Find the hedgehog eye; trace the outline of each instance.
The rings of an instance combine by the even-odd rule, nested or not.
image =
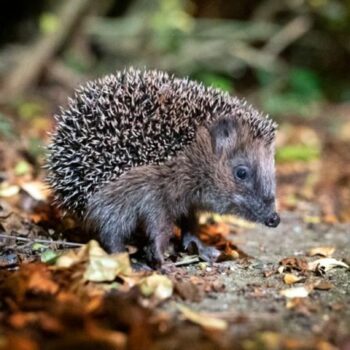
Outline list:
[[[245,166],[238,166],[235,170],[235,172],[234,173],[236,178],[240,180],[246,180],[248,177],[249,173],[249,169]]]

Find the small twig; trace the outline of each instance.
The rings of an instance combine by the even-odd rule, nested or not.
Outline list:
[[[71,242],[63,241],[59,240],[59,241],[50,240],[40,239],[33,239],[21,237],[18,237],[4,234],[0,234],[0,238],[6,239],[19,240],[17,241],[29,242],[47,244],[53,244],[64,245],[74,247],[79,247],[83,246],[83,244]]]
[[[175,267],[187,265],[194,263],[200,262],[200,260],[198,256],[195,257],[190,259],[180,261],[173,263],[168,263],[163,265],[162,267],[168,267],[177,266]]]
[[[263,48],[263,52],[268,52],[273,55],[277,56],[285,49],[294,42],[305,34],[312,26],[312,22],[309,18],[304,16],[300,16],[295,18],[285,25],[285,27],[271,38]]]

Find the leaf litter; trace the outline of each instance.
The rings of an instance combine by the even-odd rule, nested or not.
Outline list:
[[[0,271],[0,286],[1,300],[6,300],[0,310],[0,323],[6,327],[8,345],[15,350],[22,343],[29,349],[36,349],[47,342],[47,333],[57,344],[58,348],[94,347],[109,346],[113,348],[150,348],[155,336],[160,339],[171,330],[181,337],[175,330],[180,326],[181,332],[197,326],[208,336],[207,330],[230,333],[234,322],[243,323],[252,316],[229,311],[227,320],[222,318],[222,313],[199,312],[192,304],[224,296],[227,286],[218,277],[227,274],[234,281],[237,270],[230,270],[238,261],[242,269],[249,269],[248,257],[228,239],[229,235],[243,232],[256,226],[242,220],[229,217],[224,220],[216,216],[214,221],[203,220],[199,234],[200,240],[192,242],[192,256],[181,254],[173,260],[166,260],[167,268],[160,272],[144,271],[132,271],[128,255],[107,254],[93,241],[77,249],[61,253],[68,245],[53,243],[77,228],[67,219],[60,221],[65,226],[54,226],[55,233],[48,239],[46,222],[57,223],[57,213],[47,206],[47,195],[41,181],[33,178],[32,164],[25,168],[17,162],[17,173],[18,178],[1,184],[4,197],[0,198],[0,226],[6,234],[29,240],[25,241],[5,239],[6,256],[11,257],[10,246],[16,258],[4,265],[14,271]],[[266,275],[267,285],[253,285],[247,289],[237,290],[248,298],[263,300],[277,292],[276,300],[286,299],[286,308],[308,317],[318,309],[314,299],[318,292],[324,293],[338,288],[327,276],[335,266],[346,268],[341,260],[317,261],[309,258],[316,256],[333,259],[334,248],[326,245],[310,249],[305,256],[290,257],[281,260],[279,272],[270,268],[270,273]],[[283,341],[280,334],[263,332],[257,342],[266,342],[270,346],[274,341],[285,344],[296,342],[294,338]],[[317,225],[325,219],[317,214],[305,216],[305,224]],[[313,198],[314,185],[312,181],[299,192],[305,197]],[[20,209],[20,214],[11,208],[3,211],[9,202]],[[21,264],[33,257],[43,263]],[[168,308],[174,300],[178,313],[170,312]],[[280,279],[281,285],[268,282],[275,277]],[[23,216],[23,202],[29,215]],[[285,285],[294,287],[286,293]],[[305,344],[295,343],[294,349]],[[56,235],[61,229],[65,235]],[[197,341],[204,338],[200,332]],[[295,197],[297,207],[300,197]],[[80,242],[82,235],[76,232]],[[42,238],[44,243],[34,241]],[[282,206],[286,206],[286,200],[282,201]],[[228,261],[233,261],[233,265],[227,265]],[[312,165],[304,167],[312,170]],[[40,201],[46,205],[40,207]],[[215,339],[216,346],[220,343]]]

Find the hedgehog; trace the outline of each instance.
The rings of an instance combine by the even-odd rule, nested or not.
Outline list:
[[[150,265],[160,266],[164,260],[164,251],[168,246],[175,226],[179,226],[184,234],[196,232],[197,212],[207,211],[222,214],[234,214],[254,222],[262,223],[269,227],[276,227],[280,220],[275,208],[275,186],[274,143],[277,124],[244,101],[220,90],[186,78],[178,78],[165,72],[154,70],[139,70],[130,68],[87,83],[76,90],[73,98],[68,98],[68,106],[55,116],[57,125],[48,148],[49,152],[47,160],[48,182],[53,191],[56,203],[64,212],[74,215],[86,230],[96,235],[104,248],[109,252],[122,252],[132,243],[142,248]]]

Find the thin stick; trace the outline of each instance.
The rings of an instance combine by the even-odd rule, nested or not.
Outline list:
[[[4,234],[0,234],[0,238],[6,239],[10,239],[15,240],[26,242],[40,243],[47,244],[56,244],[69,246],[74,247],[80,247],[84,245],[82,244],[72,242],[61,241],[59,241],[40,239],[28,239],[30,238],[12,236]]]
[[[200,261],[199,257],[195,257],[187,260],[184,260],[173,263],[168,263],[163,265],[162,267],[181,266],[188,265],[194,263],[200,262]]]

